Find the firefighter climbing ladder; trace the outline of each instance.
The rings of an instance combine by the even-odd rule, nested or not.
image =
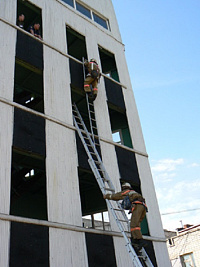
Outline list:
[[[91,168],[93,172],[99,186],[103,194],[110,192],[115,192],[115,189],[106,171],[98,152],[94,143],[94,139],[90,136],[93,135],[89,133],[75,103],[72,106],[74,124],[88,156],[88,161]],[[125,240],[127,250],[130,256],[135,267],[139,267],[143,266],[150,267],[154,267],[143,247],[138,256],[132,246],[126,233],[129,231],[129,222],[127,217],[124,211],[121,207],[121,205],[118,201],[114,202],[106,199],[107,206],[114,218],[119,229],[123,236]],[[94,103],[89,103],[92,105],[88,105],[89,110]],[[96,126],[96,122],[94,120],[95,124]]]
[[[90,127],[92,139],[96,147],[99,146],[100,146],[100,144],[99,140],[97,127],[96,122],[94,106],[93,101],[91,98],[89,98],[88,94],[86,94],[86,98],[88,111]],[[83,69],[84,81],[85,79],[85,71],[84,62],[85,60],[83,56],[82,60],[83,64]]]

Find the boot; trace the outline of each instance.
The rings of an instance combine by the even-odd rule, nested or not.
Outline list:
[[[138,251],[139,251],[143,248],[141,247],[146,247],[148,245],[144,239],[138,239]]]
[[[136,239],[131,238],[131,243],[133,247],[136,252],[136,254],[139,250],[139,241],[140,240]]]

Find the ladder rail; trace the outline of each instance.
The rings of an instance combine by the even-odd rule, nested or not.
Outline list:
[[[91,102],[89,98],[87,92],[86,94],[86,98],[88,113],[89,117],[90,131],[91,129],[92,138],[95,144],[95,138],[97,138],[98,142],[99,145],[100,143],[100,141],[98,135],[97,127],[94,126],[93,123],[94,122],[96,126],[96,119],[94,110],[94,106],[93,102]],[[83,69],[84,81],[85,79],[85,67],[84,62],[85,60],[83,56],[82,59],[83,65]],[[93,107],[93,111],[91,111],[90,106],[92,105]],[[94,133],[94,129],[96,129],[96,134]],[[92,114],[93,112],[93,117],[92,119]]]
[[[91,118],[90,105],[89,107],[90,104],[88,94],[86,94],[86,99],[88,111],[89,119],[90,127],[93,141],[95,142],[95,136],[93,128],[92,117]],[[96,123],[96,120],[95,121]]]
[[[85,125],[77,108],[75,104],[73,104],[74,107],[76,112],[79,117],[80,122],[81,121],[83,129],[94,152],[96,157],[97,157],[97,160],[100,164],[100,168],[102,172],[104,175],[104,179],[108,181],[107,182],[111,188],[114,193],[114,187],[110,179],[109,178],[108,174],[106,171],[104,165],[103,167],[102,161],[94,144],[91,137],[90,136]],[[91,167],[91,165],[94,161],[88,148],[88,146],[85,141],[83,137],[80,129],[75,117],[74,116],[74,120],[75,126],[78,132],[79,136],[80,137],[86,151],[88,155],[89,159],[88,161],[90,165]],[[93,168],[94,170],[97,169],[96,165],[94,164],[93,163]],[[100,176],[99,173],[98,171],[98,176]]]

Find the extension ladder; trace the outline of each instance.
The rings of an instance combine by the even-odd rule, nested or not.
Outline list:
[[[115,189],[109,176],[104,166],[94,143],[94,139],[91,136],[87,129],[80,113],[75,103],[72,106],[74,124],[84,147],[88,156],[88,161],[91,168],[93,172],[99,186],[103,195],[109,192],[114,193]],[[135,267],[139,267],[143,266],[150,267],[154,267],[143,247],[139,254],[137,255],[131,244],[130,240],[127,236],[127,232],[129,232],[129,221],[124,210],[123,210],[119,201],[111,201],[106,199],[107,206],[114,218],[118,227],[124,238],[126,245],[125,245]],[[89,110],[92,105],[91,102],[88,106]],[[95,126],[96,122],[94,118]]]

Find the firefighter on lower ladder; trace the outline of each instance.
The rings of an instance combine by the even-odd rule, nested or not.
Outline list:
[[[147,245],[147,244],[143,239],[141,231],[140,224],[146,215],[147,207],[145,203],[145,199],[138,193],[132,189],[130,184],[126,182],[122,184],[122,191],[112,194],[108,194],[104,195],[104,199],[119,201],[117,200],[123,200],[128,195],[131,203],[131,206],[130,213],[132,213],[130,226],[131,228],[131,238],[132,244],[136,251],[139,252],[142,248],[143,247]]]
[[[94,100],[95,100],[98,92],[98,82],[101,76],[100,70],[97,63],[96,59],[92,58],[89,62],[86,60],[84,61],[84,65],[86,68],[87,73],[86,76],[84,83],[84,89],[88,96]]]

